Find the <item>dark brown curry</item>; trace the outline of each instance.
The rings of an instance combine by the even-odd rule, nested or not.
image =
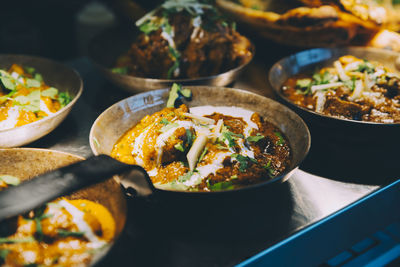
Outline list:
[[[400,78],[395,74],[381,64],[376,62],[371,62],[348,55],[341,57],[333,63],[333,67],[327,67],[323,68],[312,75],[304,74],[300,74],[290,78],[286,81],[282,87],[282,93],[295,104],[322,114],[340,118],[380,123],[400,123]]]

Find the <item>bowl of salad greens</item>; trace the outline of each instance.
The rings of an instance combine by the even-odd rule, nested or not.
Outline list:
[[[22,55],[0,55],[0,148],[21,146],[37,140],[55,129],[66,117],[82,93],[83,87],[82,81],[78,73],[72,69],[64,65],[51,60],[38,57]]]

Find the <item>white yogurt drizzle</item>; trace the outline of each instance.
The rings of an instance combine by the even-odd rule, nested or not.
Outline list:
[[[249,136],[254,129],[258,129],[257,124],[251,120],[251,116],[255,113],[253,112],[242,108],[236,107],[220,106],[216,107],[212,106],[199,106],[190,109],[191,114],[201,116],[210,115],[214,113],[218,113],[229,116],[243,119],[246,124],[246,126],[243,133],[245,138]],[[183,121],[174,119],[170,122],[174,125],[165,132],[159,135],[156,140],[155,148],[157,155],[157,166],[160,166],[163,152],[163,148],[168,140],[178,128],[183,128],[187,129],[194,128],[196,135],[203,134],[211,136],[216,125],[209,125],[206,127],[193,121]],[[222,162],[226,157],[236,153],[233,149],[229,147],[227,139],[225,140],[228,150],[218,152],[212,162],[212,163],[196,167],[196,172],[187,180],[181,184],[188,186],[188,187],[198,185],[203,179],[211,174],[215,174],[219,169],[223,168]],[[149,129],[156,124],[150,124],[134,141],[132,153],[135,159],[136,164],[143,165],[143,156],[142,147]],[[254,152],[244,145],[244,140],[240,139],[237,143],[240,148],[240,154],[254,159]],[[148,173],[151,178],[158,174],[158,169],[156,167],[151,170]],[[221,133],[217,133],[217,137],[221,137]],[[237,159],[231,159],[234,161]]]
[[[96,247],[100,247],[107,243],[106,242],[99,239],[94,233],[92,229],[84,219],[84,213],[74,206],[67,201],[65,200],[61,200],[57,202],[67,211],[67,212],[71,214],[73,223],[77,226],[80,232],[83,232],[85,237],[91,242],[95,243]]]

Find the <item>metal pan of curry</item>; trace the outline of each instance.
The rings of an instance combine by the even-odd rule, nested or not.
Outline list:
[[[151,182],[140,180],[130,180],[125,177],[120,180],[123,186],[138,195],[161,194],[187,196],[218,194],[230,192],[244,191],[248,189],[264,187],[272,183],[286,181],[307,155],[310,145],[310,135],[307,127],[300,117],[282,105],[270,99],[243,90],[221,87],[195,86],[181,87],[174,85],[171,90],[167,89],[157,90],[136,95],[116,103],[101,114],[92,126],[89,139],[92,150],[95,155],[104,154],[109,155],[125,163],[141,165],[151,177]],[[183,104],[171,104],[171,95],[183,96]]]

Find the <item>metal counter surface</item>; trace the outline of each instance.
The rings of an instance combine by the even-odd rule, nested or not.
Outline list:
[[[243,203],[241,214],[237,214],[237,207],[225,208],[225,218],[218,218],[218,210],[211,208],[202,212],[209,213],[185,218],[186,207],[171,207],[171,209],[182,209],[182,217],[168,218],[168,215],[158,216],[152,203],[142,199],[129,199],[129,217],[125,232],[110,254],[101,265],[108,266],[120,266],[124,265],[135,266],[232,266],[261,251],[301,229],[341,209],[377,189],[380,185],[365,185],[358,183],[343,182],[339,179],[328,179],[302,171],[302,167],[287,182],[278,188],[266,193],[268,197],[260,196],[251,203]],[[29,145],[31,147],[48,148],[67,152],[86,157],[92,155],[89,145],[88,136],[92,124],[99,114],[112,104],[130,95],[108,83],[86,58],[80,58],[66,63],[79,72],[84,82],[84,93],[66,120],[54,131],[45,137]],[[249,90],[269,97],[273,96],[266,83],[266,70],[262,64],[255,60],[234,87]],[[166,221],[173,221],[172,229]],[[179,224],[184,226],[181,232]]]

